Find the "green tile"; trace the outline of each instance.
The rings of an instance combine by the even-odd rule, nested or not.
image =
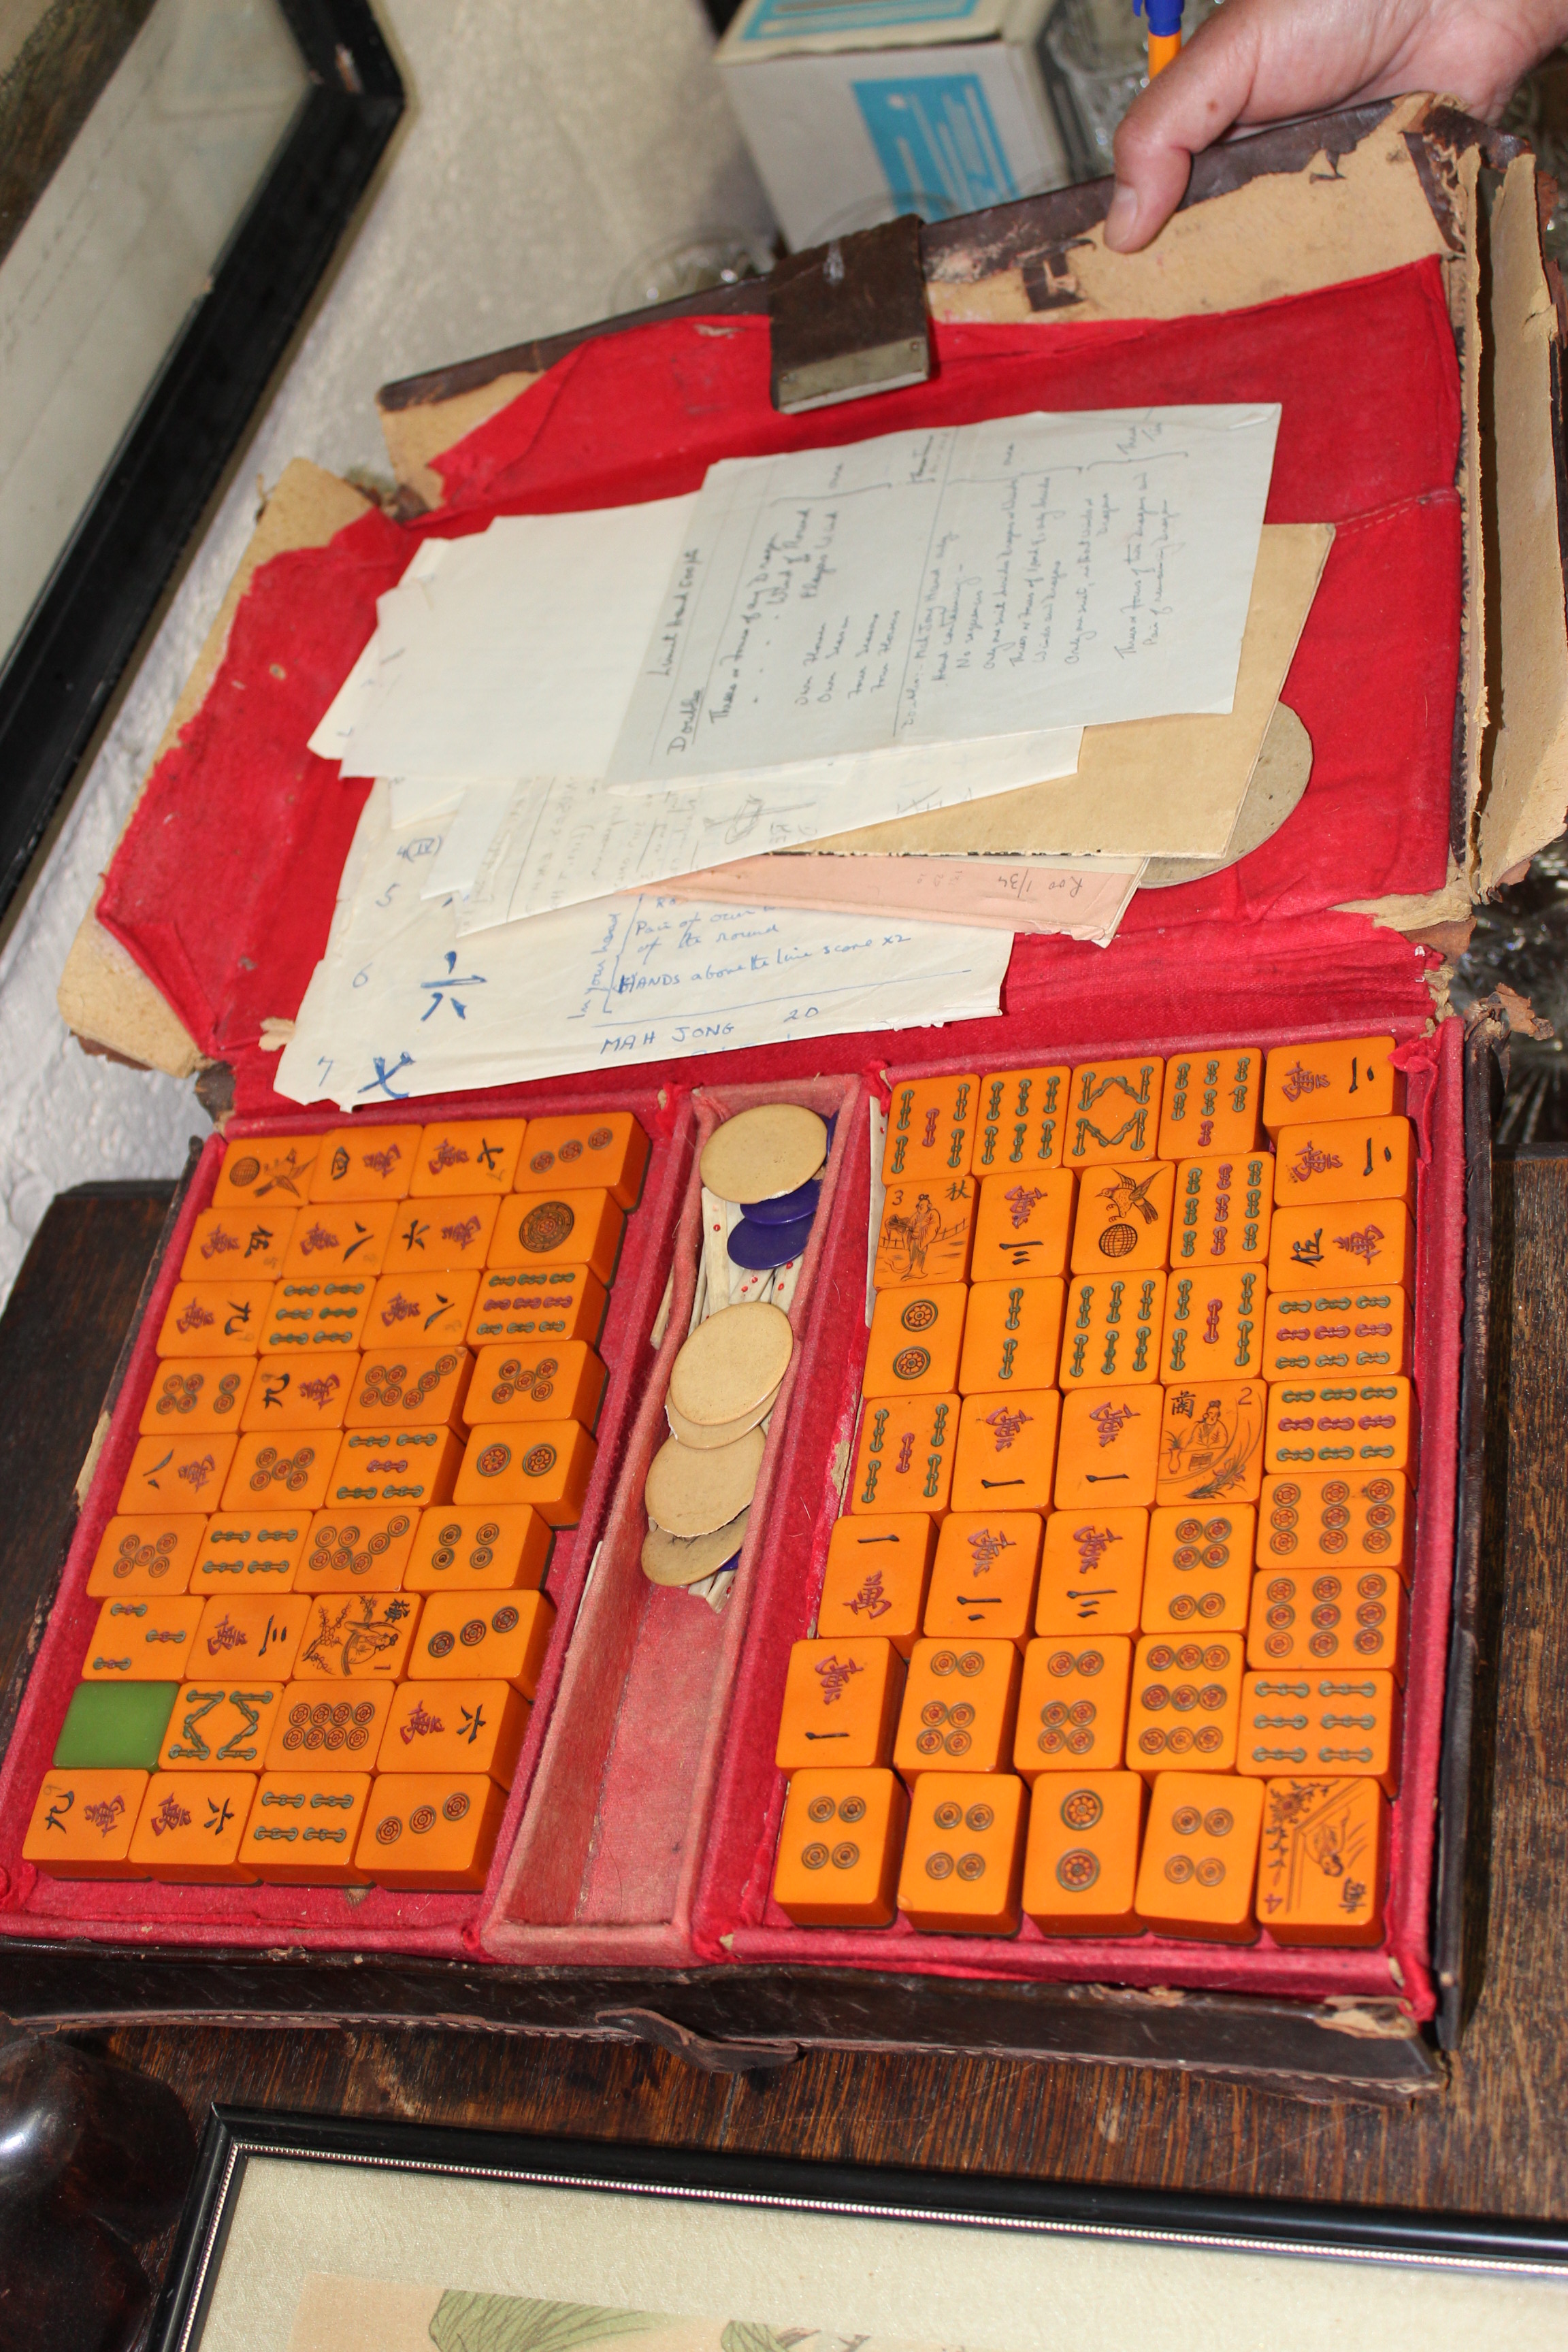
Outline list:
[[[121,1685],[80,1684],[74,1693],[53,1758],[55,1767],[80,1769],[121,1767],[154,1769],[180,1685],[161,1682]]]

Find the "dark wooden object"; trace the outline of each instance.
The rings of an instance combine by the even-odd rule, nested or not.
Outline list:
[[[921,226],[910,215],[777,262],[767,281],[771,326],[771,396],[774,408],[795,414],[927,380],[931,372],[931,335],[921,261]]]

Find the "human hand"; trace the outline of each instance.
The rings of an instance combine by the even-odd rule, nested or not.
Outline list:
[[[1116,186],[1104,230],[1107,246],[1129,253],[1147,245],[1176,208],[1186,188],[1193,156],[1237,124],[1255,124],[1412,90],[1430,90],[1456,98],[1474,116],[1496,121],[1519,79],[1568,34],[1568,0],[1226,0],[1135,102],[1118,131],[1114,144]]]

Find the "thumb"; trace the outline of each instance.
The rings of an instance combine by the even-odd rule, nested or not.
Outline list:
[[[1112,250],[1133,252],[1146,246],[1173,215],[1186,190],[1194,153],[1214,142],[1240,117],[1251,95],[1256,71],[1256,44],[1246,11],[1224,9],[1209,18],[1173,63],[1142,93],[1120,125],[1113,145],[1116,184],[1104,230],[1105,242]]]

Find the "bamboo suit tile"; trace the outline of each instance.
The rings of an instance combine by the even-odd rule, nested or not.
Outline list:
[[[1404,1679],[1405,1587],[1394,1573],[1378,1569],[1301,1569],[1289,1571],[1260,1570],[1254,1579],[1247,1638],[1248,1664],[1256,1670],[1385,1668]]]
[[[816,1635],[826,1641],[874,1633],[889,1640],[906,1660],[920,1633],[935,1547],[936,1522],[926,1514],[902,1514],[876,1517],[841,1517],[833,1527],[816,1620]]]
[[[340,1507],[373,1504],[399,1505],[417,1509],[449,1500],[465,1449],[463,1433],[448,1426],[417,1427],[388,1419],[376,1429],[351,1429],[344,1432],[321,1501]]]
[[[527,1123],[520,1118],[462,1122],[438,1121],[426,1125],[422,1133],[408,1195],[416,1200],[470,1193],[504,1195],[510,1191]]]
[[[1056,1508],[1145,1506],[1154,1502],[1163,1391],[1157,1388],[1119,1387],[1074,1390],[1063,1398],[1054,1495]]]
[[[949,1500],[952,1508],[972,1511],[992,1508],[1046,1510],[1049,1506],[1058,1453],[1058,1426],[1063,1401],[1054,1389],[981,1392],[963,1398]]]
[[[536,1589],[542,1583],[553,1540],[552,1529],[542,1517],[524,1504],[502,1504],[491,1506],[442,1506],[422,1513],[404,1580],[405,1589],[427,1592],[447,1590],[474,1591]]]
[[[1233,1380],[1260,1372],[1265,1298],[1265,1269],[1260,1265],[1237,1266],[1225,1270],[1173,1271],[1167,1286],[1159,1377],[1167,1383],[1219,1377]]]
[[[461,1424],[474,1360],[463,1347],[370,1349],[361,1360],[343,1417],[343,1425],[350,1429],[374,1427],[390,1414],[425,1427]]]
[[[249,1675],[254,1669],[287,1680],[304,1631],[308,1604],[305,1596],[281,1593],[236,1594],[215,1595],[207,1601],[195,1642],[195,1664],[186,1670],[192,1674]]]
[[[1142,1605],[1142,1625],[1145,1633],[1246,1632],[1251,1591],[1251,1569],[1256,1524],[1256,1507],[1244,1504],[1220,1511],[1159,1507],[1151,1517]]]
[[[960,1177],[969,1172],[976,1105],[977,1077],[973,1073],[959,1076],[893,1082],[888,1116],[882,1170],[883,1181],[941,1176]]]
[[[889,1761],[905,1683],[905,1664],[884,1637],[803,1641],[792,1644],[774,1760],[786,1773],[830,1760],[836,1769],[884,1765]]]
[[[1024,1911],[1046,1935],[1121,1936],[1141,1933],[1134,1901],[1146,1784],[1140,1775],[1118,1770],[1035,1780],[1031,1796],[1022,1897]]]
[[[1179,1053],[1168,1058],[1165,1065],[1159,1148],[1162,1160],[1248,1153],[1258,1142],[1263,1077],[1263,1057],[1257,1048],[1215,1048]]]
[[[179,1883],[203,1885],[255,1884],[258,1874],[239,1853],[258,1777],[254,1772],[230,1770],[154,1772],[150,1778],[128,1853],[136,1875]]]
[[[1014,1764],[1024,1779],[1120,1768],[1126,1728],[1132,1643],[1127,1637],[1111,1635],[1091,1639],[1054,1637],[1031,1642],[1025,1654]]]
[[[284,1696],[286,1678],[242,1668],[236,1673],[220,1669],[182,1686],[177,1694],[158,1759],[158,1771],[171,1775],[259,1769]]]
[[[482,1275],[477,1268],[468,1271],[388,1274],[376,1279],[362,1338],[365,1348],[444,1345],[465,1340],[479,1292]]]
[[[1409,1210],[1395,1201],[1360,1200],[1336,1205],[1279,1206],[1275,1212],[1269,1239],[1269,1290],[1289,1289],[1296,1296],[1303,1284],[1339,1291],[1397,1286],[1410,1292],[1415,1277],[1415,1227]]]
[[[1005,1390],[1010,1385],[1025,1391],[1053,1387],[1061,1339],[1066,1285],[1057,1277],[976,1283],[970,1289],[957,1384],[962,1395]]]
[[[1062,1388],[1152,1385],[1160,1379],[1160,1339],[1167,1276],[1157,1272],[1128,1275],[1107,1273],[1074,1276],[1068,1289],[1061,1344],[1059,1378]]]
[[[552,1268],[585,1264],[598,1281],[607,1285],[613,1280],[626,1223],[626,1214],[609,1191],[600,1190],[515,1195],[502,1205],[491,1240],[488,1263],[492,1270],[523,1269],[535,1280]]]
[[[960,1400],[956,1392],[942,1397],[919,1395],[867,1402],[862,1407],[855,1462],[847,1491],[848,1507],[852,1513],[922,1513],[939,1517],[947,1509],[958,1431]]]
[[[422,1129],[418,1124],[370,1126],[353,1123],[321,1135],[310,1195],[312,1203],[401,1202],[409,1189]]]
[[[1001,1171],[1029,1176],[1061,1168],[1065,1140],[1064,1114],[1071,1073],[1068,1066],[1059,1065],[985,1074],[981,1079],[971,1166],[976,1177]]]
[[[283,1278],[344,1275],[373,1277],[381,1273],[395,1223],[401,1212],[395,1201],[324,1205],[303,1213],[297,1219],[283,1266]]]
[[[894,1772],[885,1768],[853,1769],[812,1768],[795,1772],[789,1785],[773,1874],[773,1898],[798,1926],[886,1927],[895,1916],[897,1882],[908,1811],[908,1796]]]
[[[482,1888],[506,1805],[506,1791],[490,1779],[476,1775],[383,1773],[377,1776],[356,1855],[357,1864],[379,1885],[395,1888],[457,1891]]]
[[[360,1591],[312,1595],[305,1633],[295,1663],[295,1682],[342,1680],[392,1683],[403,1676],[420,1618],[421,1597],[398,1592],[387,1595]]]
[[[129,1861],[129,1849],[148,1779],[146,1770],[124,1767],[116,1769],[69,1770],[52,1769],[45,1774],[23,1843],[23,1858],[48,1874],[68,1878],[122,1878],[143,1875]]]
[[[342,1359],[357,1353],[366,1339],[376,1279],[373,1274],[358,1276],[351,1271],[342,1276],[289,1276],[276,1284],[260,1329],[258,1348],[264,1360]]]
[[[1019,1650],[1012,1642],[980,1640],[950,1641],[924,1638],[914,1646],[899,1717],[892,1761],[906,1781],[931,1770],[987,1776],[1006,1769],[1016,1718],[1021,1664]]]
[[[383,1764],[388,1770],[485,1772],[505,1788],[511,1785],[530,1717],[530,1704],[512,1684],[491,1674],[488,1678],[455,1679],[434,1685],[427,1681],[401,1683],[390,1696],[390,1709],[383,1739]]]
[[[1331,1041],[1312,1041],[1274,1048],[1268,1052],[1263,1102],[1263,1123],[1270,1134],[1310,1118],[1337,1121],[1357,1116],[1384,1117],[1401,1112],[1405,1108],[1404,1077],[1391,1064],[1395,1042],[1391,1034]]]
[[[194,1220],[181,1266],[181,1281],[191,1283],[221,1282],[229,1277],[273,1281],[281,1275],[284,1257],[299,1212],[294,1208],[250,1213],[237,1206],[203,1210]]]
[[[521,1423],[475,1423],[471,1428],[451,1494],[461,1506],[510,1502],[528,1504],[552,1528],[575,1526],[580,1519],[596,1458],[595,1442],[580,1424],[568,1421]]]
[[[173,1432],[210,1434],[235,1431],[242,1425],[241,1415],[257,1368],[250,1360],[228,1365],[207,1359],[165,1358],[159,1363],[138,1424],[142,1436]]]
[[[1121,1275],[1163,1268],[1169,1264],[1176,1171],[1169,1162],[1156,1161],[1120,1166],[1113,1163],[1086,1171],[1079,1182],[1070,1266],[1074,1274]]]
[[[970,1274],[973,1282],[1053,1277],[1066,1274],[1077,1193],[1077,1178],[1068,1170],[1043,1170],[1034,1174],[1006,1174],[986,1177],[980,1182]]]
[[[873,1280],[877,1289],[962,1284],[968,1276],[978,1188],[972,1178],[963,1176],[896,1182],[887,1188],[874,1253]]]
[[[272,1771],[305,1769],[321,1762],[338,1769],[374,1770],[395,1698],[406,1685],[369,1685],[361,1679],[320,1679],[291,1682],[285,1689],[265,1756],[265,1769]]]
[[[1262,1784],[1236,1778],[1174,1771],[1162,1773],[1153,1783],[1136,1890],[1136,1909],[1144,1926],[1179,1939],[1252,1942],[1258,1934],[1253,1905],[1264,1794]]]
[[[1362,1378],[1381,1374],[1395,1375],[1409,1372],[1412,1329],[1408,1297],[1402,1286],[1328,1291],[1310,1288],[1271,1292],[1265,1313],[1261,1368],[1267,1380],[1279,1382],[1300,1375],[1320,1378],[1338,1373]]]
[[[91,1598],[107,1598],[118,1595],[182,1594],[187,1591],[207,1521],[198,1515],[141,1513],[112,1517],[106,1526],[86,1586]]]
[[[155,1347],[158,1357],[174,1359],[255,1356],[276,1286],[269,1280],[237,1277],[226,1281],[180,1281],[173,1288]]]
[[[1413,1462],[1415,1453],[1412,1386],[1408,1377],[1347,1379],[1342,1377],[1269,1385],[1265,1457],[1268,1468],[1293,1473],[1314,1469],[1343,1476],[1401,1471]]]
[[[1404,1473],[1348,1477],[1311,1473],[1265,1475],[1260,1508],[1257,1563],[1260,1569],[1279,1564],[1300,1568],[1321,1565],[1344,1569],[1363,1565],[1391,1569],[1407,1581],[1413,1542],[1413,1522],[1408,1479]]]
[[[1233,1505],[1257,1500],[1261,1486],[1268,1392],[1262,1381],[1205,1380],[1176,1382],[1164,1387],[1160,1434],[1159,1475],[1155,1499],[1161,1504]]]
[[[942,1523],[923,1622],[923,1633],[935,1638],[1009,1640],[1022,1645],[1031,1635],[1042,1528],[1040,1516],[1028,1512],[980,1514],[952,1512]]]
[[[914,1928],[925,1932],[1012,1936],[1022,1921],[1019,1906],[1027,1798],[1022,1782],[1005,1772],[979,1778],[944,1771],[922,1775],[912,1791],[899,1889],[899,1906]]]
[[[1267,1777],[1306,1771],[1373,1780],[1392,1797],[1398,1788],[1402,1706],[1395,1677],[1388,1671],[1345,1669],[1331,1673],[1315,1669],[1248,1674],[1244,1678],[1237,1770]]]
[[[103,1601],[80,1673],[84,1680],[124,1683],[176,1679],[186,1671],[205,1604],[200,1597],[189,1596],[116,1598]]]
[[[383,1272],[395,1274],[454,1273],[484,1267],[502,1202],[501,1195],[459,1196],[433,1202],[408,1202],[396,1220],[384,1254]]]
[[[604,1324],[609,1293],[586,1265],[552,1267],[536,1276],[519,1270],[488,1270],[478,1283],[465,1328],[469,1345],[478,1348],[489,1340],[579,1340],[596,1347]]]
[[[403,1589],[419,1527],[420,1513],[406,1505],[355,1504],[345,1510],[336,1505],[313,1514],[296,1577],[296,1591],[304,1594],[363,1591],[390,1593]]]
[[[292,1591],[309,1537],[310,1519],[309,1509],[262,1509],[215,1514],[205,1525],[190,1580],[189,1591],[206,1597],[216,1592],[252,1592],[267,1596]]]
[[[1064,1160],[1069,1169],[1100,1166],[1117,1160],[1143,1160],[1156,1158],[1163,1064],[1160,1056],[1142,1056],[1078,1066],[1073,1071],[1068,1094]]]
[[[1382,1894],[1386,1864],[1389,1808],[1374,1782],[1364,1779],[1292,1778],[1269,1780],[1266,1785],[1258,1888],[1258,1915],[1278,1944],[1287,1945],[1370,1947],[1383,1938]]]
[[[437,1592],[426,1597],[407,1670],[410,1680],[449,1682],[480,1677],[504,1680],[532,1701],[555,1621],[554,1605],[536,1589],[500,1595],[477,1595],[468,1592]]]
[[[122,1515],[155,1513],[162,1507],[180,1514],[215,1509],[238,1444],[238,1433],[188,1433],[182,1431],[159,1433],[138,1440],[121,1491],[118,1508]]]
[[[1041,1636],[1107,1633],[1132,1635],[1140,1630],[1149,1514],[1143,1507],[1054,1511],[1046,1523],[1036,1614],[1036,1633]]]
[[[1384,1201],[1414,1202],[1415,1161],[1414,1130],[1407,1118],[1395,1117],[1282,1127],[1277,1139],[1275,1197],[1277,1209]]]
[[[903,1288],[879,1292],[874,1308],[861,1390],[868,1398],[949,1392],[958,1384],[956,1376],[970,1294],[963,1284],[909,1290]]]
[[[1134,1656],[1127,1729],[1126,1767],[1155,1773],[1175,1768],[1186,1773],[1234,1772],[1238,1748],[1242,1679],[1246,1662],[1242,1636],[1205,1633],[1184,1638],[1153,1634],[1141,1638]]]
[[[216,1206],[266,1204],[269,1213],[303,1205],[309,1201],[313,1174],[323,1139],[313,1134],[278,1139],[249,1138],[228,1144],[215,1185],[212,1202]]]
[[[1170,1264],[1173,1270],[1216,1267],[1266,1262],[1268,1254],[1273,1215],[1274,1169],[1271,1155],[1260,1152],[1228,1158],[1183,1160],[1177,1167],[1173,1214]]]
[[[263,1883],[302,1885],[370,1885],[369,1875],[353,1862],[373,1785],[369,1773],[317,1770],[271,1773],[261,1776],[241,1844],[241,1854],[253,1864]]]
[[[335,1439],[360,1374],[361,1358],[350,1354],[327,1361],[298,1362],[275,1360],[259,1365],[239,1421],[244,1433],[316,1431],[323,1433],[327,1452],[335,1451]]]
[[[222,1491],[222,1511],[231,1514],[237,1511],[309,1512],[325,1501],[339,1433],[285,1431],[274,1434],[265,1430],[241,1433]]]
[[[513,1181],[513,1190],[520,1193],[535,1192],[570,1184],[607,1189],[628,1214],[637,1205],[650,1152],[649,1139],[631,1112],[586,1110],[530,1119]]]

